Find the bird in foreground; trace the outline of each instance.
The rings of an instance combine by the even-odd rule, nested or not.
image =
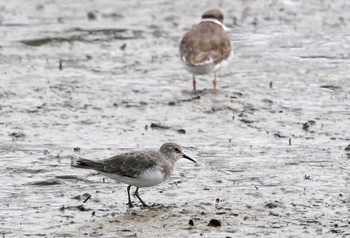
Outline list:
[[[225,32],[228,31],[223,22],[224,18],[223,13],[217,9],[212,9],[207,11],[202,15],[202,19],[200,23],[194,26],[185,34],[180,43],[180,53],[181,59],[187,71],[189,71],[193,76],[192,80],[193,86],[193,90],[196,90],[196,80],[195,75],[204,75],[214,73],[213,86],[216,90],[217,80],[216,72],[228,63],[231,55],[231,43],[228,34]]]
[[[185,158],[195,163],[197,162],[183,153],[181,146],[175,143],[164,143],[159,150],[151,150],[135,151],[127,153],[123,153],[101,161],[94,161],[82,158],[80,158],[73,160],[71,165],[72,167],[95,170],[110,178],[129,185],[127,188],[128,198],[128,204],[130,208],[133,207],[130,196],[130,190],[131,186],[136,186],[135,195],[145,208],[147,205],[140,197],[138,193],[139,188],[144,187],[149,187],[157,185],[163,182],[169,178],[174,170],[176,162],[181,158]]]

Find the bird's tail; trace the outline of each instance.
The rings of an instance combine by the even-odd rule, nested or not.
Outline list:
[[[97,162],[83,158],[80,157],[76,158],[72,157],[71,162],[71,166],[73,167],[87,169],[99,170],[103,170],[103,166],[104,167],[102,163],[97,161]]]

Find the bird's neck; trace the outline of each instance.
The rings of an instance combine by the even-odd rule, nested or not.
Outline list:
[[[206,19],[202,19],[201,22],[210,22],[220,25],[226,32],[228,29],[223,23],[216,19],[212,18],[204,18]]]

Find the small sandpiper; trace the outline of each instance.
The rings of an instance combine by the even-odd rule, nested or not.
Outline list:
[[[214,73],[213,86],[216,90],[217,80],[216,72],[228,63],[232,52],[230,39],[226,31],[228,31],[223,22],[224,18],[223,13],[217,9],[212,9],[207,11],[202,15],[202,19],[200,23],[194,26],[185,34],[180,43],[180,53],[181,59],[187,71],[193,74],[192,82],[193,84],[193,90],[196,90],[196,80],[195,75],[204,75]]]
[[[157,185],[163,182],[169,178],[174,170],[176,162],[181,158],[185,158],[196,163],[196,161],[183,153],[181,146],[175,143],[164,143],[159,150],[150,150],[136,151],[120,154],[101,161],[94,161],[82,158],[73,159],[71,166],[78,168],[93,169],[110,178],[129,185],[127,188],[128,198],[128,204],[130,208],[133,207],[130,196],[130,190],[131,186],[136,186],[135,195],[145,208],[147,205],[140,197],[138,193],[139,188],[144,187],[149,187]]]

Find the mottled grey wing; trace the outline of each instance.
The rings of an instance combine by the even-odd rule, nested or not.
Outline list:
[[[159,156],[159,152],[153,151],[139,151],[137,152],[133,152],[121,154],[102,161],[104,167],[103,171],[109,173],[127,177],[137,177],[141,172],[145,170],[153,167],[157,165],[156,161],[154,161],[154,156]]]

